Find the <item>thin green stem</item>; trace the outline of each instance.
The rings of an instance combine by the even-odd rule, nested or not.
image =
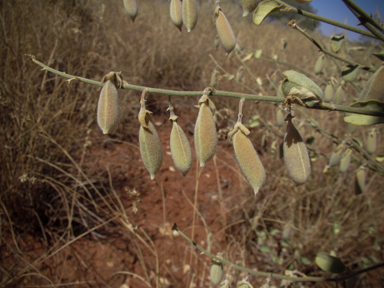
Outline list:
[[[370,37],[377,39],[377,37],[373,34],[369,32],[346,24],[324,17],[299,9],[287,4],[284,2],[280,0],[274,0],[275,2],[280,3],[280,4],[285,6],[286,8],[279,11],[286,12],[293,12],[300,15],[320,21],[326,23],[354,32]]]

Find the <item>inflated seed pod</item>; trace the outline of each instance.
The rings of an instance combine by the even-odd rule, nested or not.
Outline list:
[[[118,93],[117,89],[115,85],[111,80],[107,80],[104,85],[100,93],[98,104],[97,113],[97,121],[99,126],[103,132],[103,134],[114,133],[119,123],[120,113],[119,104]]]
[[[127,13],[130,17],[132,20],[132,22],[134,22],[136,17],[137,17],[138,11],[138,7],[136,1],[137,0],[124,0],[124,7]]]
[[[333,100],[334,94],[334,89],[332,83],[329,82],[326,86],[324,93],[324,96],[323,101],[327,103],[331,102]]]
[[[221,11],[220,7],[217,7],[215,11],[215,19],[216,27],[220,40],[227,54],[227,55],[235,48],[236,44],[236,40],[231,26],[223,12]]]
[[[282,127],[284,124],[284,114],[282,109],[280,106],[277,108],[276,115],[276,124],[278,127]]]
[[[141,108],[138,116],[140,124],[141,124],[139,132],[139,143],[141,156],[144,164],[150,175],[152,181],[155,177],[156,172],[160,169],[162,163],[163,157],[162,147],[160,139],[153,124],[151,115],[151,111],[146,110],[145,105],[145,101],[142,96],[141,104]]]
[[[351,161],[351,157],[352,151],[351,149],[347,149],[344,153],[340,161],[339,171],[340,173],[344,173],[349,167]]]
[[[187,32],[191,32],[193,30],[197,23],[198,15],[197,4],[196,0],[183,0],[182,3],[182,17],[183,23],[187,30]]]
[[[238,0],[239,3],[243,10],[243,17],[246,17],[247,15],[255,10],[259,2],[259,0]]]
[[[177,116],[171,116],[170,119],[172,123],[172,128],[170,138],[170,146],[172,158],[176,167],[184,176],[188,173],[191,168],[192,164],[192,153],[190,145],[188,139],[183,131],[177,122]]]
[[[316,75],[322,73],[324,66],[324,61],[325,57],[324,53],[321,52],[315,64],[314,70]]]
[[[200,167],[202,167],[215,155],[217,144],[217,133],[213,115],[214,112],[211,107],[215,107],[213,103],[205,94],[200,98],[198,107],[199,111],[195,126],[194,135],[194,139],[197,157],[200,163]]]
[[[342,105],[344,101],[344,93],[343,86],[341,85],[339,85],[336,90],[335,94],[334,95],[334,104],[338,105]]]
[[[213,260],[212,265],[210,271],[210,278],[213,284],[216,285],[220,284],[220,283],[222,280],[224,273],[223,265],[221,262]]]
[[[381,66],[370,78],[364,87],[359,96],[358,101],[377,100],[383,102],[384,100],[384,66]]]
[[[182,31],[183,22],[182,17],[182,5],[181,0],[171,0],[170,7],[170,15],[172,23],[181,31]]]
[[[233,142],[234,151],[240,167],[244,175],[254,190],[255,195],[257,194],[260,188],[264,183],[266,179],[266,175],[265,170],[253,145],[251,141],[247,136],[250,132],[244,125],[239,122],[235,126],[233,130],[228,134],[228,138]]]
[[[356,174],[355,186],[356,194],[360,194],[364,193],[365,188],[366,170],[365,166],[361,166],[357,169]]]
[[[288,121],[287,126],[286,133],[284,139],[284,161],[290,177],[297,185],[301,185],[307,182],[309,178],[311,171],[311,165],[309,155],[305,144],[299,132],[295,127],[292,122],[293,115],[288,114],[285,121]]]
[[[316,257],[315,260],[316,264],[324,271],[333,273],[338,274],[342,273],[345,269],[345,266],[343,262],[338,258],[327,253],[323,252],[319,252]]]
[[[374,154],[376,152],[377,146],[377,132],[376,128],[374,128],[369,132],[367,140],[366,149],[369,154]]]

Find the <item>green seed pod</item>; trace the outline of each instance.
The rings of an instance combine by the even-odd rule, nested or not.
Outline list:
[[[239,3],[243,10],[243,17],[246,17],[247,15],[255,10],[259,2],[259,0],[238,0]]]
[[[130,17],[132,20],[132,22],[134,22],[136,17],[137,17],[138,11],[138,7],[136,1],[137,0],[124,0],[124,7],[127,13]]]
[[[324,99],[323,97],[324,102],[328,103],[332,101],[334,96],[334,89],[332,83],[329,82],[326,86],[324,93]]]
[[[315,261],[318,266],[319,267],[324,271],[333,273],[338,274],[342,273],[345,269],[345,266],[343,262],[338,258],[334,256],[332,256],[327,253],[323,252],[319,252],[316,257]]]
[[[366,174],[366,170],[365,166],[361,166],[357,169],[356,173],[355,186],[356,194],[360,194],[364,193],[365,187]]]
[[[173,125],[171,132],[170,139],[170,146],[172,158],[176,167],[184,176],[188,173],[191,168],[192,164],[192,153],[190,145],[188,140],[184,132],[181,128],[176,121],[177,121],[177,116],[171,116],[171,120]]]
[[[181,31],[182,31],[183,22],[182,17],[182,4],[180,0],[171,0],[170,7],[170,15],[172,23]]]
[[[284,124],[284,114],[282,109],[280,106],[277,108],[276,115],[276,124],[278,127],[282,127]]]
[[[316,62],[314,69],[316,75],[322,73],[324,66],[324,61],[325,57],[324,53],[321,52]]]
[[[186,28],[189,33],[193,30],[197,23],[198,15],[197,5],[196,0],[183,0],[182,3],[182,17],[183,23]]]
[[[285,96],[282,89],[282,81],[280,81],[279,84],[277,91],[277,97],[281,98],[285,98]]]
[[[344,153],[340,161],[339,171],[340,173],[344,173],[349,167],[351,161],[351,157],[352,151],[351,149],[347,149]]]
[[[342,105],[344,101],[344,95],[343,86],[341,85],[339,85],[336,90],[334,97],[334,104],[338,105]]]
[[[212,265],[210,271],[210,278],[212,282],[214,285],[218,285],[222,280],[224,273],[223,265],[221,262],[213,260]]]
[[[364,87],[359,96],[358,101],[377,100],[383,102],[384,102],[384,66],[381,66],[370,78]]]
[[[244,175],[254,190],[255,195],[257,194],[260,188],[264,183],[266,179],[266,174],[264,168],[254,147],[251,141],[247,136],[250,132],[244,125],[239,122],[235,125],[233,130],[228,134],[228,138],[232,140],[235,153],[237,159],[240,167]]]
[[[339,145],[336,149],[331,156],[329,160],[328,167],[331,167],[339,165],[342,157],[342,151],[343,153],[342,145]]]
[[[295,127],[292,122],[292,115],[288,114],[285,121],[288,121],[286,132],[284,139],[284,159],[287,170],[290,177],[297,185],[301,185],[307,182],[309,178],[311,171],[311,165],[310,160],[306,146],[299,132]]]
[[[217,144],[217,133],[213,115],[214,111],[210,108],[215,105],[213,103],[207,96],[208,95],[204,95],[200,98],[198,107],[199,111],[195,126],[194,137],[196,152],[198,158],[200,163],[200,167],[202,167],[215,155]]]
[[[231,26],[223,12],[221,11],[220,7],[217,7],[215,11],[216,23],[216,28],[221,42],[227,54],[227,55],[235,48],[236,44],[236,40]]]
[[[98,104],[97,115],[97,121],[99,126],[103,132],[103,134],[114,133],[119,123],[120,113],[118,96],[118,92],[116,87],[111,80],[107,80],[104,85],[100,93]]]
[[[374,128],[369,132],[368,137],[366,147],[367,152],[370,154],[374,154],[376,152],[377,146],[377,132],[376,128]]]
[[[150,174],[151,179],[152,181],[155,177],[156,172],[160,169],[162,163],[163,157],[162,147],[160,139],[158,135],[152,122],[151,112],[145,109],[145,100],[141,100],[141,108],[138,116],[140,124],[141,124],[139,132],[139,143],[141,156],[144,164]]]

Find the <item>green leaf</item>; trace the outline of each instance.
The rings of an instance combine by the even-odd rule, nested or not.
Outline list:
[[[384,123],[384,117],[370,116],[364,115],[345,112],[344,115],[344,121],[355,125],[371,125],[380,123]],[[375,100],[369,100],[367,101],[355,102],[348,107],[362,108],[373,111],[384,113],[384,102],[382,102]]]
[[[254,114],[256,115],[251,116],[250,121],[251,122],[260,118],[260,115]]]
[[[307,265],[311,264],[311,260],[309,258],[305,257],[301,257],[301,262],[302,264]]]
[[[343,262],[338,258],[327,253],[323,252],[319,252],[316,257],[315,261],[318,266],[319,267],[324,271],[333,273],[338,274],[342,273],[345,269],[345,266]]]
[[[256,25],[260,25],[268,15],[276,11],[280,10],[281,7],[283,7],[274,1],[268,0],[267,0],[260,3],[259,4],[253,14],[253,20]]]
[[[254,128],[254,127],[258,127],[260,124],[260,122],[256,121],[252,121],[249,125],[249,127]]]
[[[373,53],[371,54],[375,56],[382,61],[384,61],[384,51],[380,52],[382,53]]]
[[[351,82],[355,81],[358,75],[359,69],[359,65],[352,65],[348,64],[342,68],[342,76],[343,80],[350,82]]]
[[[344,39],[345,38],[344,35],[338,36],[336,35],[331,38],[331,47],[333,51],[337,53],[340,49]]]
[[[286,240],[282,240],[284,241],[281,241],[281,245],[284,247],[290,247],[292,245],[290,241]]]
[[[280,232],[280,230],[278,229],[274,229],[269,233],[273,236]]]
[[[288,70],[283,72],[283,74],[286,78],[284,82],[283,83],[283,92],[284,92],[286,96],[289,88],[289,92],[293,87],[295,87],[300,90],[300,86],[301,86],[307,89],[315,95],[309,95],[312,93],[305,93],[305,91],[301,91],[304,93],[301,95],[297,95],[301,100],[306,99],[318,100],[322,100],[323,96],[323,91],[318,87],[316,83],[303,74],[297,72],[293,70]]]
[[[256,51],[255,49],[254,57],[257,59],[261,57],[262,53],[262,49],[257,49]]]
[[[363,144],[361,140],[357,138],[353,138],[352,140],[357,143],[360,147],[363,147]]]
[[[260,246],[260,250],[261,252],[270,253],[270,248],[269,247],[264,245],[265,246]]]

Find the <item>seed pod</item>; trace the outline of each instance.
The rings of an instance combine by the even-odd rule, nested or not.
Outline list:
[[[228,138],[233,141],[234,151],[240,167],[244,175],[254,190],[255,195],[257,194],[260,188],[264,183],[266,179],[266,174],[264,168],[254,147],[251,141],[247,136],[250,132],[244,125],[239,122],[235,126],[233,130],[228,134]]]
[[[221,11],[220,7],[217,7],[215,11],[216,23],[216,28],[221,42],[227,54],[227,55],[235,48],[236,44],[236,40],[231,26],[223,12]]]
[[[170,15],[172,23],[181,31],[182,31],[183,22],[182,19],[182,4],[180,0],[171,0],[170,7]]]
[[[358,126],[353,124],[348,123],[348,132],[349,134],[353,134],[357,129]]]
[[[116,87],[111,80],[107,80],[104,85],[100,93],[98,104],[97,115],[97,121],[99,126],[103,132],[103,134],[114,133],[119,123],[120,113],[118,97],[118,92]]]
[[[214,285],[218,285],[222,280],[224,273],[223,265],[221,262],[213,260],[212,265],[210,271],[210,276],[211,280]]]
[[[314,69],[316,75],[322,73],[324,66],[324,61],[325,57],[324,53],[321,52],[316,62]]]
[[[360,194],[364,193],[365,188],[366,170],[365,166],[360,166],[357,170],[356,172],[355,187],[356,194]]]
[[[343,149],[341,148],[344,146],[340,145],[336,148],[336,149],[331,156],[329,160],[328,167],[332,167],[340,164]]]
[[[342,273],[345,269],[345,266],[343,262],[338,258],[327,253],[323,252],[319,252],[316,257],[315,260],[316,264],[324,271],[333,273],[338,274]]]
[[[170,118],[173,125],[171,132],[170,139],[170,146],[172,158],[176,167],[184,176],[188,173],[191,168],[192,164],[192,153],[190,145],[188,140],[184,132],[178,124],[177,121],[177,116],[171,116]]]
[[[344,93],[342,85],[339,85],[336,90],[334,97],[334,104],[338,105],[342,105],[344,100]]]
[[[376,152],[377,146],[377,132],[376,128],[374,128],[369,132],[367,142],[366,149],[369,154],[374,154]]]
[[[384,100],[384,66],[381,66],[370,78],[364,87],[359,96],[358,101],[377,100],[383,102]]]
[[[127,13],[130,17],[132,20],[132,22],[134,22],[136,17],[137,17],[138,11],[138,7],[136,1],[137,0],[124,0],[124,7]]]
[[[240,66],[236,74],[235,80],[236,82],[240,82],[242,78],[243,74],[243,68],[244,70],[243,66]]]
[[[270,80],[270,84],[269,89],[271,90],[275,90],[276,84],[276,74],[275,72],[271,75]]]
[[[277,108],[276,115],[276,124],[278,127],[282,127],[284,124],[284,114],[282,109],[280,106]]]
[[[344,173],[348,168],[350,164],[351,160],[352,149],[347,149],[344,153],[340,161],[339,171],[340,173]]]
[[[214,105],[212,101],[205,94],[200,98],[198,107],[199,111],[195,126],[194,137],[196,152],[198,158],[200,163],[200,167],[202,167],[215,155],[217,144],[217,133],[213,115],[214,111],[212,111]]]
[[[277,91],[277,97],[281,98],[285,98],[285,96],[282,89],[282,81],[280,81],[279,84]]]
[[[259,2],[259,0],[238,0],[239,3],[243,10],[243,17],[246,17],[247,15],[255,10]]]
[[[334,89],[332,83],[328,83],[325,89],[324,94],[324,102],[328,103],[332,101],[334,96]]]
[[[182,3],[182,17],[183,23],[186,28],[189,33],[193,30],[197,23],[198,15],[197,5],[196,0],[183,0]]]
[[[151,179],[152,181],[155,177],[156,172],[160,169],[162,163],[163,157],[162,147],[160,139],[158,135],[152,122],[151,112],[145,109],[145,101],[146,100],[142,99],[141,104],[141,108],[138,116],[140,124],[141,124],[139,132],[139,143],[141,156],[144,164],[150,174]]]
[[[295,127],[292,122],[293,115],[288,114],[285,121],[288,121],[286,132],[284,139],[284,159],[287,170],[290,177],[297,185],[301,185],[307,182],[309,178],[311,171],[311,167],[310,160],[306,146],[299,132]]]

